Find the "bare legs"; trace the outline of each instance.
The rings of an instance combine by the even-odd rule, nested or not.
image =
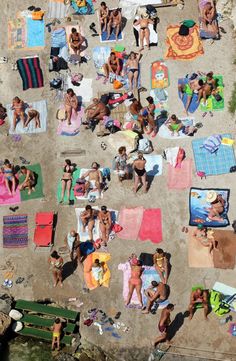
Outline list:
[[[58,271],[53,271],[54,287],[56,287],[59,281],[61,288],[62,286],[62,271],[60,270],[56,270]]]
[[[32,113],[32,115],[29,111],[28,113],[28,116],[26,121],[24,125],[24,127],[27,127],[30,122],[30,121],[34,119],[35,121],[35,127],[37,128],[41,128],[40,117],[39,112]]]
[[[63,203],[64,199],[65,192],[67,189],[68,202],[70,202],[70,192],[72,184],[72,180],[70,179],[66,180],[62,179],[61,181],[62,187],[61,194],[61,198],[60,203]]]
[[[127,306],[128,306],[131,300],[134,290],[135,288],[136,290],[137,295],[140,305],[143,306],[142,300],[141,289],[142,285],[141,281],[140,284],[136,285],[132,284],[129,280],[129,291],[126,303],[124,304]]]
[[[110,228],[108,224],[104,224],[100,222],[100,228],[102,241],[105,246],[106,246],[109,238]]]
[[[134,174],[134,192],[136,193],[138,188],[140,179],[141,179],[142,185],[143,183],[144,191],[146,194],[147,192],[147,180],[146,173],[142,176],[141,177],[139,176],[135,173]]]
[[[21,122],[22,120],[23,127],[25,127],[25,116],[24,112],[22,112],[18,113],[14,112],[13,119],[13,130],[15,131],[18,118],[20,118]]]
[[[53,351],[56,343],[57,346],[57,350],[61,349],[60,348],[60,337],[57,337],[53,336],[52,340],[52,344],[51,348]]]
[[[140,50],[143,50],[144,48],[144,38],[146,41],[146,45],[149,50],[150,48],[150,32],[149,28],[141,29],[141,27],[139,31],[140,41]]]
[[[137,89],[138,85],[138,74],[139,76],[138,70],[134,72],[130,71],[129,70],[128,75],[129,87],[130,91]]]
[[[193,315],[195,308],[195,304],[192,304],[192,302],[189,306],[189,310],[188,308],[189,314],[189,319],[190,321],[193,317]],[[207,319],[208,311],[209,311],[208,304],[204,302],[203,301],[202,305],[204,309],[204,317],[207,321],[208,317]]]
[[[9,195],[15,195],[15,191],[16,185],[15,177],[13,175],[10,180],[7,178],[5,178],[5,184],[7,188]],[[10,187],[10,181],[12,185],[11,189]]]

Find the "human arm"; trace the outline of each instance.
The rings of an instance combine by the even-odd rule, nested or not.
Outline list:
[[[112,212],[108,211],[108,222],[110,228],[112,224],[112,222],[111,213]]]
[[[139,19],[135,21],[133,25],[136,26],[138,26],[140,23],[140,19]]]

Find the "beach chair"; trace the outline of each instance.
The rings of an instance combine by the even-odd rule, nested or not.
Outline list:
[[[53,244],[53,230],[54,216],[54,212],[39,212],[41,213],[36,213],[35,221],[36,225],[34,233],[34,236],[35,250],[40,248],[41,249],[48,249],[50,250]]]

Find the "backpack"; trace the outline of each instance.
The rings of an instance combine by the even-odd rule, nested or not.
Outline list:
[[[212,154],[217,152],[221,144],[222,138],[222,136],[220,135],[212,135],[205,140],[203,144],[200,148],[203,148],[210,152]]]
[[[140,138],[138,145],[138,151],[139,151],[145,154],[151,153],[153,149],[152,148],[151,141],[149,139],[145,138],[141,139]]]
[[[193,27],[196,23],[195,22],[194,20],[185,20],[181,23],[184,25],[189,28]]]
[[[185,26],[187,25],[182,24],[179,29],[179,35],[182,36],[188,36],[189,34],[189,27]]]
[[[84,196],[85,192],[85,183],[76,183],[76,185],[74,187],[74,196],[78,196],[79,197]]]
[[[222,295],[221,293],[217,291],[211,290],[210,295],[210,304],[212,308],[214,313],[219,316],[221,316],[229,312],[230,310],[230,306],[224,303],[222,303]]]

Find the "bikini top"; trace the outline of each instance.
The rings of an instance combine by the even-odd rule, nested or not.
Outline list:
[[[66,165],[68,166],[64,166],[64,170],[63,168],[64,173],[71,173],[69,174],[73,173],[73,172],[70,166]]]
[[[156,259],[156,263],[159,267],[163,267],[163,262],[165,258],[164,256],[160,256],[162,257],[157,257]]]

